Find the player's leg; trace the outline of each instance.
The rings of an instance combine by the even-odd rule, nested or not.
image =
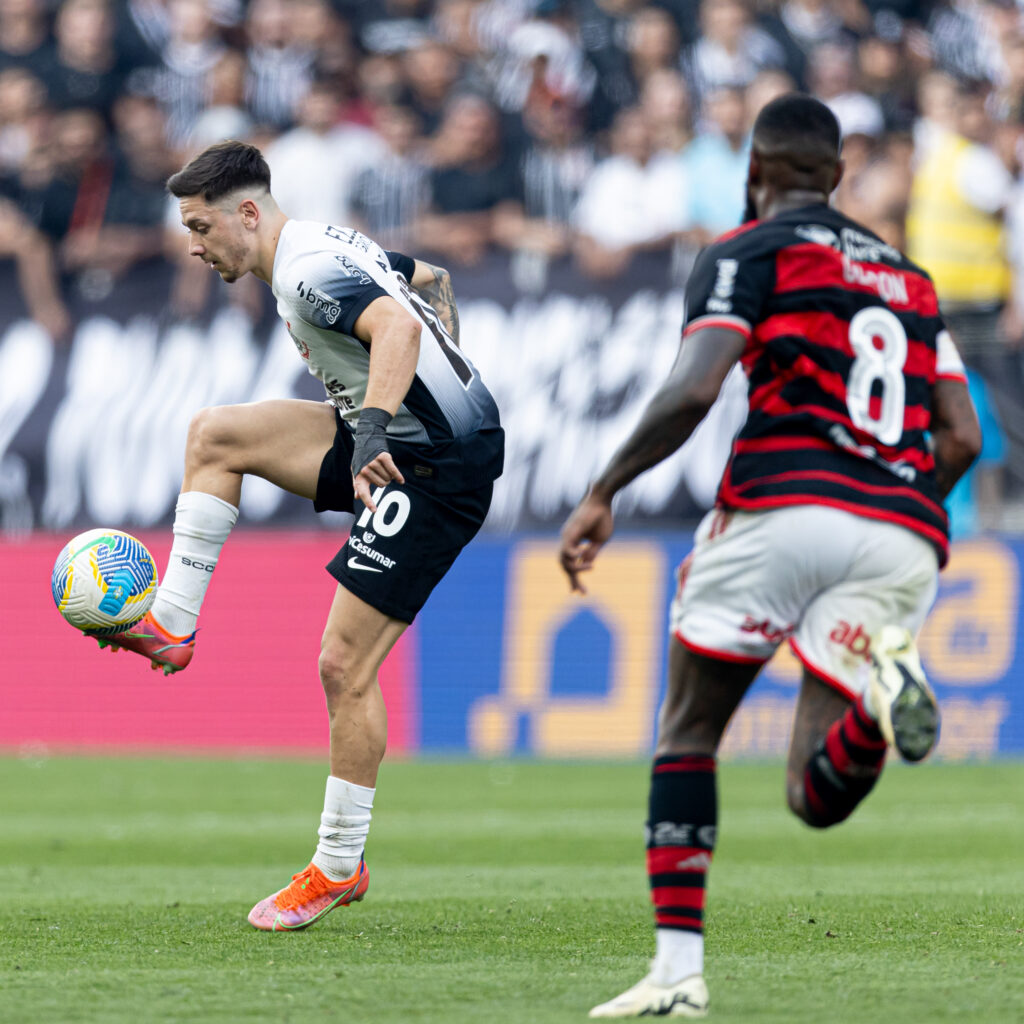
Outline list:
[[[807,609],[791,645],[805,667],[787,766],[787,802],[800,819],[815,827],[827,827],[845,820],[872,789],[882,770],[888,746],[893,744],[904,759],[919,760],[932,746],[937,735],[938,708],[920,666],[913,640],[935,596],[938,569],[933,549],[923,539],[891,524],[852,520],[845,531],[856,541],[855,557],[845,577],[821,591]]]
[[[198,615],[221,550],[237,519],[242,479],[245,474],[258,475],[297,495],[314,498],[321,465],[333,442],[336,428],[334,410],[324,403],[295,400],[274,401],[203,409],[192,419],[186,444],[184,484],[176,506],[171,553],[152,607],[143,622],[110,642],[150,658],[154,668],[161,665],[166,673],[184,668],[192,657]]]
[[[874,720],[866,711],[861,698],[851,700],[805,667],[798,701],[787,763],[786,788],[788,805],[793,812],[810,826],[822,828],[844,821],[872,789],[884,766],[887,746]]]
[[[728,661],[696,654],[674,638],[670,643],[667,696],[660,713],[658,735],[650,785],[646,832],[648,877],[655,914],[656,952],[650,974],[630,990],[591,1011],[591,1017],[625,1017],[666,1014],[699,1017],[707,1012],[708,994],[703,978],[703,917],[706,881],[715,845],[717,822],[716,756],[726,725],[762,666],[760,661]]]
[[[294,494],[311,499],[315,497],[319,474],[324,455],[332,447],[336,429],[335,409],[326,403],[300,400],[271,400],[256,403],[206,408],[197,413],[190,425],[186,444],[183,492],[196,491],[212,495],[237,508],[244,474],[259,476]]]
[[[655,915],[657,950],[651,973],[634,988],[590,1011],[594,1017],[631,1017],[670,1013],[694,1017],[705,1015],[708,997],[702,974],[704,890],[715,843],[717,823],[716,754],[725,727],[757,673],[798,620],[807,597],[819,585],[792,552],[807,550],[808,532],[804,523],[791,524],[792,510],[753,514],[710,513],[698,528],[693,555],[680,568],[678,589],[670,614],[672,630],[667,696],[661,712],[649,802],[647,863]]]
[[[330,727],[330,768],[315,853],[309,866],[294,876],[290,885],[255,904],[247,919],[260,930],[297,930],[312,924],[330,910],[362,899],[369,885],[369,873],[362,855],[370,825],[378,769],[386,748],[386,712],[378,681],[380,665],[408,624],[379,611],[340,585],[336,592],[322,639],[319,670],[326,698]]]
[[[377,678],[381,662],[486,517],[491,495],[490,484],[468,493],[439,494],[408,483],[393,483],[374,492],[375,514],[356,501],[356,518],[346,544],[327,567],[340,584],[324,631],[319,666],[330,719],[331,758],[317,848],[310,865],[294,877],[291,885],[256,904],[249,916],[250,923],[263,930],[292,930],[305,927],[333,908],[362,898],[369,879],[362,853],[369,827],[377,774],[386,744],[386,714]],[[350,453],[336,447],[325,461],[317,501],[321,503],[334,477],[344,476],[348,485]],[[339,445],[344,446],[347,436],[339,434]]]

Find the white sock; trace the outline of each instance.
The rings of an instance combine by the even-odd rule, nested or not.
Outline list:
[[[191,491],[179,494],[173,528],[174,538],[168,565],[158,589],[151,611],[154,619],[173,636],[185,636],[194,631],[201,606],[221,549],[238,517],[238,508],[205,492]]]
[[[691,975],[703,973],[703,962],[704,940],[703,934],[695,932],[668,928],[656,928],[656,953],[651,972],[652,982],[664,986],[670,986]]]
[[[362,855],[369,829],[375,789],[357,785],[333,776],[328,776],[326,787],[324,808],[318,833],[319,841],[312,862],[330,878],[337,881],[351,877],[357,869]]]

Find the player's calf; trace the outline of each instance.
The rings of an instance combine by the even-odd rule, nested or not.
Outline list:
[[[854,702],[831,727],[806,764],[801,778],[789,780],[788,795],[789,805],[796,815],[812,827],[825,828],[845,820],[873,788],[884,766],[887,744],[876,722],[866,709],[862,698]]]

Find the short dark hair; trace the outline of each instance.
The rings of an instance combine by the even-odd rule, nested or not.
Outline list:
[[[166,187],[171,194],[178,198],[201,195],[205,201],[211,203],[238,189],[257,186],[269,191],[271,179],[269,167],[258,147],[243,142],[230,140],[212,145],[196,156],[183,168],[167,180]]]
[[[754,146],[758,148],[758,143],[769,149],[787,148],[793,151],[830,149],[838,158],[841,142],[841,133],[838,120],[828,106],[808,94],[792,92],[782,95],[766,104],[757,116],[753,129]]]

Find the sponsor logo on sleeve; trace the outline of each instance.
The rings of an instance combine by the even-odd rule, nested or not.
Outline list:
[[[732,299],[739,265],[738,260],[730,258],[717,259],[717,276],[713,288],[713,292],[706,305],[708,311],[714,313],[728,313],[732,311]]]

